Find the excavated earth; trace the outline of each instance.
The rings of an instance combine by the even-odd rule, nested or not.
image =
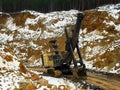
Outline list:
[[[12,77],[18,77],[22,79],[18,80],[20,88],[16,87],[18,86],[13,84],[14,85],[12,86],[16,86],[14,90],[35,90],[35,88],[39,88],[42,86],[47,86],[47,88],[57,88],[52,86],[55,86],[50,84],[49,85],[48,81],[39,76],[31,71],[30,71],[25,67],[41,66],[41,64],[40,57],[42,53],[48,52],[52,50],[50,44],[49,46],[49,41],[56,38],[59,46],[58,50],[64,50],[65,45],[65,41],[64,28],[67,27],[69,31],[73,29],[76,22],[76,18],[77,14],[80,11],[74,10],[70,10],[72,11],[51,12],[46,14],[33,11],[25,11],[14,13],[8,14],[10,13],[1,13],[0,16],[0,62],[4,66],[0,66],[0,80],[3,76],[4,78],[9,77],[10,79],[10,77],[9,73],[13,73]],[[120,13],[119,9],[120,5],[118,3],[116,6],[112,5],[104,6],[106,7],[101,7],[91,10],[87,10],[83,12],[84,16],[81,27],[79,37],[79,43],[80,49],[84,62],[85,63],[87,68],[98,71],[113,72],[119,75],[120,71],[120,38]],[[12,67],[12,62],[18,63],[18,66],[16,70],[15,68],[17,67]],[[65,90],[71,90],[69,86],[68,87],[67,85]],[[20,82],[25,78],[26,82]],[[0,83],[0,87],[1,85],[3,88],[3,83]],[[41,80],[45,80],[43,82],[41,85]],[[8,84],[8,86],[12,85],[12,84]],[[11,82],[15,80],[12,80],[11,78]],[[6,79],[6,81],[4,83],[8,81]],[[56,89],[52,89],[50,90],[54,90]],[[87,77],[90,79],[92,78]],[[98,90],[100,89],[95,89]]]

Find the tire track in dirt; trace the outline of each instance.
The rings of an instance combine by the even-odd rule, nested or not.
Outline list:
[[[88,72],[87,75],[88,73],[87,77],[86,82],[93,84],[102,88],[106,90],[120,90],[120,82],[109,77],[110,78],[105,77],[101,75],[98,75],[91,73]]]

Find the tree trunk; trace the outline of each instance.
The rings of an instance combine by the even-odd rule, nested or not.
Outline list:
[[[50,0],[50,12],[54,11],[53,10],[53,0]]]
[[[0,12],[2,12],[2,0],[0,0]]]

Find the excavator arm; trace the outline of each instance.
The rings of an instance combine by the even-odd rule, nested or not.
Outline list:
[[[80,28],[81,23],[83,19],[83,14],[82,13],[78,13],[77,18],[76,25],[75,23],[75,28],[76,29],[72,30],[72,37],[69,37],[67,29],[65,28],[66,42],[65,50],[67,51],[66,55],[64,56],[66,56],[64,60],[66,61],[68,58],[72,58],[71,59],[69,62],[70,64],[72,59],[73,59],[73,62],[75,61],[73,53],[76,47],[78,55],[80,60],[81,66],[83,63],[82,59],[78,45],[78,40]],[[73,64],[75,64],[75,68],[76,67],[76,63]]]
[[[77,17],[77,21],[75,27],[74,31],[73,29],[72,32],[72,37],[69,37],[67,29],[65,28],[66,42],[66,50],[67,52],[63,60],[63,64],[64,63],[69,66],[70,66],[72,61],[73,61],[75,71],[81,74],[81,75],[85,75],[86,75],[85,64],[83,62],[80,51],[78,44],[78,40],[80,28],[80,26],[84,16],[83,15],[82,13],[78,13]],[[78,56],[79,56],[79,60],[76,60],[74,54],[74,52],[75,48],[76,48]],[[80,68],[81,71],[78,72],[78,71],[79,69],[79,67],[81,67],[81,70]],[[78,63],[81,65],[79,66],[78,67]],[[81,73],[79,72],[82,72],[82,74]]]

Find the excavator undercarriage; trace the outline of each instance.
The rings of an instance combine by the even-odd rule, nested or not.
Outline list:
[[[68,32],[66,28],[64,30],[66,36],[66,40],[65,51],[61,51],[57,50],[58,46],[57,44],[57,40],[56,39],[52,40],[49,42],[53,49],[53,51],[46,53],[42,55],[42,59],[43,67],[46,68],[47,68],[47,74],[49,74],[49,75],[57,77],[63,74],[66,75],[72,75],[76,77],[82,76],[86,76],[86,71],[85,64],[83,62],[80,51],[78,44],[78,39],[80,28],[81,23],[83,18],[83,14],[82,13],[78,13],[75,28],[76,29],[72,30],[72,34],[71,38],[68,34]],[[76,48],[78,56],[79,57],[77,61],[74,54],[75,47]]]

